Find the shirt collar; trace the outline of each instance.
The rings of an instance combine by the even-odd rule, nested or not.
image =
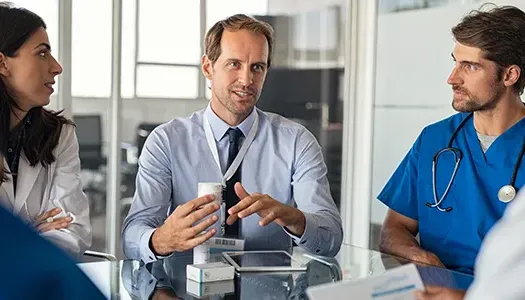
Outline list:
[[[18,125],[17,125],[10,131],[8,139],[12,141],[18,137],[18,136],[22,131],[22,127],[26,130],[30,128],[32,123],[32,110],[30,110],[26,115],[20,122]]]
[[[231,126],[218,117],[209,104],[208,105],[205,111],[205,114],[208,120],[216,141],[218,142],[223,138],[227,131]],[[255,107],[250,114],[242,123],[237,126],[231,128],[239,128],[242,132],[245,137],[247,136],[254,122],[256,112]]]

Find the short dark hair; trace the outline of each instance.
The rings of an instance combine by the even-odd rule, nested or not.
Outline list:
[[[504,6],[498,7],[492,4],[492,8],[488,10],[483,9],[488,5],[484,4],[479,10],[472,11],[464,17],[459,24],[452,28],[452,33],[456,41],[467,46],[481,48],[484,58],[494,62],[498,65],[498,69],[516,65],[520,68],[521,72],[519,79],[515,84],[514,88],[517,93],[522,94],[525,86],[525,12],[513,6]]]
[[[220,44],[224,30],[233,31],[237,31],[243,29],[245,29],[253,33],[262,34],[267,38],[269,54],[268,55],[267,66],[270,68],[273,49],[274,33],[273,28],[267,23],[243,14],[236,14],[214,24],[207,32],[204,42],[205,55],[214,63],[216,62],[221,53],[221,48]]]

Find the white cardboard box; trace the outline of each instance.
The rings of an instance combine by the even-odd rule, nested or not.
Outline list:
[[[187,293],[193,296],[198,297],[203,297],[215,295],[221,295],[230,294],[234,292],[234,281],[232,280],[209,282],[200,283],[189,279],[187,279],[186,285]]]
[[[234,267],[226,263],[220,262],[212,263],[193,265],[187,265],[187,278],[197,282],[208,282],[228,280],[232,280],[235,275],[234,271]]]

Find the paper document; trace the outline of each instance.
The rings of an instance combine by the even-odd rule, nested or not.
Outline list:
[[[415,299],[414,294],[415,290],[424,290],[424,286],[417,268],[414,264],[409,264],[389,270],[382,274],[366,278],[344,281],[311,287],[305,290],[310,300],[333,299],[338,299],[344,294],[349,299],[362,299],[395,300]]]

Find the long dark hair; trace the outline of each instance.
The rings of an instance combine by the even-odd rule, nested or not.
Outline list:
[[[47,110],[42,107],[34,107],[27,113],[31,120],[31,124],[28,128],[21,144],[21,148],[32,168],[40,162],[45,168],[56,160],[52,152],[58,144],[61,131],[63,124],[73,124],[71,121],[60,115],[62,111],[58,112]],[[21,46],[40,28],[47,28],[45,22],[36,14],[26,9],[17,7],[11,3],[5,2],[0,2],[0,52],[9,57],[14,57]],[[8,92],[4,82],[0,79],[0,185],[7,180],[7,171],[3,166],[3,160],[7,152],[12,114],[15,110],[20,108],[13,98]]]

